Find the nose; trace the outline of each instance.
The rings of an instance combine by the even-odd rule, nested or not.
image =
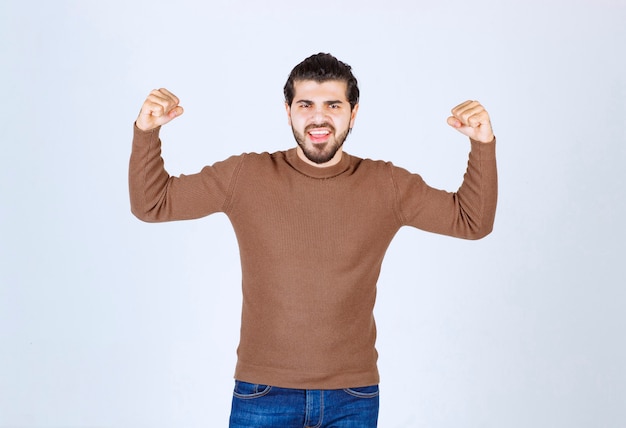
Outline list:
[[[324,122],[326,117],[325,114],[323,107],[319,106],[314,109],[312,116],[313,121],[316,123],[320,123]]]

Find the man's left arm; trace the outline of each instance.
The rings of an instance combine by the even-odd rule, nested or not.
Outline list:
[[[471,148],[467,167],[462,184],[456,192],[449,192],[433,188],[427,185],[420,176],[398,168],[393,171],[402,223],[436,233],[468,239],[480,239],[492,231],[495,215],[497,196],[497,174],[495,154],[495,138],[488,113],[478,101],[468,101],[452,109],[452,115],[447,119],[448,124],[470,138]]]

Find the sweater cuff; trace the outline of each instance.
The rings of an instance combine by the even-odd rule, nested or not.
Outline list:
[[[471,144],[471,149],[473,152],[480,153],[483,159],[488,159],[495,158],[496,140],[495,136],[494,139],[489,143],[484,143],[471,139],[470,138]]]
[[[142,130],[138,128],[135,121],[133,125],[134,130],[133,139],[133,144],[140,146],[148,146],[152,142],[159,139],[159,135],[161,127],[160,126],[151,130],[147,131]]]

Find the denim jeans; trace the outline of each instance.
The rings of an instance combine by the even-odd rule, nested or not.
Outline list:
[[[377,385],[350,389],[324,390],[310,390],[292,389],[253,384],[239,381],[235,381],[229,428],[375,428],[377,424],[379,405],[379,389]]]

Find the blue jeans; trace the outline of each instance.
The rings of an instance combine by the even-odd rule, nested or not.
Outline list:
[[[253,384],[235,380],[235,384],[229,428],[349,428],[375,428],[377,424],[379,405],[379,389],[377,385],[350,389],[324,390],[310,390],[292,389]]]

